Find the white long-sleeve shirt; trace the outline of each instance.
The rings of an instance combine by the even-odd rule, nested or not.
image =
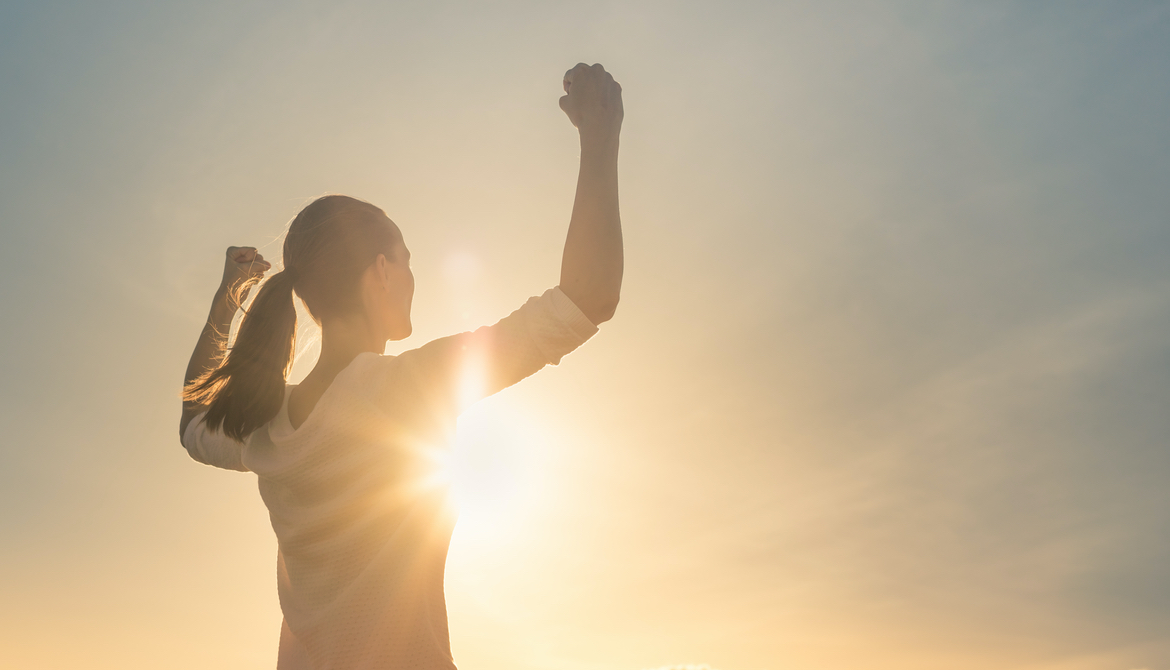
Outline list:
[[[455,518],[439,475],[437,453],[446,448],[460,410],[467,404],[510,385],[549,364],[555,364],[598,330],[557,287],[531,300],[495,325],[434,341],[395,357],[362,353],[334,379],[303,423],[295,430],[287,417],[288,385],[279,414],[241,443],[207,428],[202,414],[191,421],[181,440],[193,459],[216,467],[255,472],[278,542],[278,591],[284,616],[278,669],[453,669],[443,591],[444,566]]]

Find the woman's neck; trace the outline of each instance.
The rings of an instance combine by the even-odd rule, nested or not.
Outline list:
[[[311,377],[317,377],[329,383],[340,371],[349,365],[358,354],[368,352],[381,354],[385,347],[385,339],[376,336],[365,320],[354,322],[325,322],[322,327],[321,352],[314,368],[309,374],[306,381]]]
[[[289,400],[289,418],[294,428],[298,428],[311,412],[321,397],[340,371],[346,368],[358,354],[366,352],[383,353],[386,339],[379,339],[364,321],[362,322],[337,322],[323,324],[320,356],[313,369],[297,387]]]

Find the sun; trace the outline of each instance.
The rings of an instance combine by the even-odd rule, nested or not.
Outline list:
[[[460,511],[455,531],[483,551],[515,541],[541,497],[539,472],[545,453],[542,440],[532,424],[495,397],[474,405],[460,417],[454,442],[444,456],[441,477],[449,486],[452,503]]]

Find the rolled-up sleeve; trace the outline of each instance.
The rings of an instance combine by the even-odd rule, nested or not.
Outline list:
[[[205,424],[206,411],[198,415],[187,424],[181,442],[191,458],[199,462],[219,468],[244,472],[248,471],[242,462],[243,443],[225,435],[222,431],[212,432]]]
[[[596,333],[598,329],[567,295],[563,293],[557,286],[545,292],[542,296],[532,298],[518,312],[528,308],[524,322],[528,329],[531,340],[535,346],[539,348],[548,363],[559,364],[562,357],[577,348]]]

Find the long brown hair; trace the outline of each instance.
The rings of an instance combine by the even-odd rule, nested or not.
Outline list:
[[[276,415],[281,407],[286,380],[294,359],[297,317],[292,293],[296,292],[316,322],[360,309],[359,278],[380,253],[389,255],[401,238],[398,231],[382,210],[367,202],[336,194],[315,199],[295,217],[288,229],[283,248],[284,269],[265,280],[241,321],[235,340],[219,366],[211,369],[184,387],[183,399],[207,406],[206,426],[241,441]]]

